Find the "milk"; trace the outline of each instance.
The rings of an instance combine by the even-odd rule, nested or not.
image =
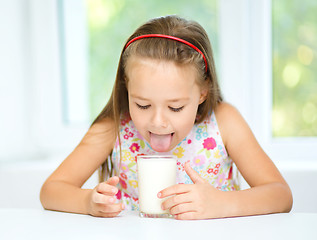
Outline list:
[[[161,206],[162,202],[167,199],[159,199],[157,196],[158,192],[168,187],[176,184],[176,156],[168,156],[150,155],[144,156],[138,156],[137,162],[138,172],[139,203],[140,213],[141,217],[170,217],[168,210],[162,210]]]

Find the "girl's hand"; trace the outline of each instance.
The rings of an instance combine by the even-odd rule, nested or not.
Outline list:
[[[88,206],[88,211],[90,215],[100,217],[114,217],[118,215],[124,208],[124,205],[121,203],[116,203],[117,199],[115,195],[117,194],[118,190],[118,188],[114,187],[118,184],[119,180],[120,179],[116,176],[110,178],[105,182],[100,183],[95,187],[90,195]]]
[[[189,163],[185,163],[185,170],[189,177],[190,177],[194,184],[177,184],[167,188],[158,193],[158,197],[161,198],[170,197],[162,203],[162,209],[169,209],[170,213],[175,216],[176,219],[202,219],[223,217],[224,213],[222,212],[224,204],[224,192],[218,190],[212,186],[197,173],[194,169],[190,167]]]

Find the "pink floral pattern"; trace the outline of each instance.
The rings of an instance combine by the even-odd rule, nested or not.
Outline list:
[[[204,155],[199,155],[195,157],[194,156],[193,163],[197,166],[203,166],[201,165],[205,164],[206,160],[206,156]]]
[[[238,190],[239,185],[236,172],[232,160],[228,155],[222,140],[218,127],[214,113],[201,123],[193,126],[193,128],[186,138],[175,147],[169,154],[174,154],[177,158],[177,183],[182,184],[191,184],[192,182],[184,170],[185,163],[190,161],[190,165],[205,179],[213,186],[223,191]],[[119,145],[117,140],[113,150],[112,157],[115,173],[119,178],[119,191],[117,194],[117,199],[125,204],[126,209],[134,210],[138,210],[138,193],[137,170],[137,155],[157,154],[139,133],[128,115],[121,122],[121,154],[122,158],[120,161]]]
[[[138,152],[140,147],[137,143],[135,143],[131,144],[132,145],[128,148],[130,149],[132,153]]]
[[[212,150],[217,146],[216,142],[214,138],[211,137],[209,138],[204,139],[203,146],[204,148],[208,150]]]

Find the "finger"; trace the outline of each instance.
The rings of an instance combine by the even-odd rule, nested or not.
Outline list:
[[[122,209],[122,204],[120,203],[116,203],[118,204],[98,204],[98,208],[99,212],[104,213],[115,213],[120,212],[124,209]]]
[[[119,183],[119,177],[118,176],[114,176],[110,178],[105,182],[110,185],[115,186]]]
[[[95,216],[100,217],[110,218],[115,217],[121,213],[121,211],[117,212],[111,213],[98,212]]]
[[[187,174],[195,184],[198,183],[204,183],[205,181],[190,165],[188,161],[186,164],[185,162],[185,170]]]
[[[183,194],[178,194],[166,199],[162,204],[162,208],[163,210],[170,209],[178,205],[186,203],[190,203],[193,201],[189,198],[189,194],[187,193]]]
[[[107,183],[107,182],[103,182],[99,184],[98,184],[96,188],[96,191],[99,193],[107,195],[112,195],[110,196],[117,194],[118,190],[118,188],[114,186]]]
[[[158,198],[163,198],[177,194],[180,194],[188,192],[191,189],[188,186],[188,184],[178,184],[174,185],[164,189],[157,194]]]
[[[111,204],[115,203],[117,199],[116,198],[115,196],[111,196],[96,192],[97,193],[93,194],[92,199],[93,202],[99,204]]]
[[[175,215],[183,214],[189,212],[197,212],[194,209],[194,204],[192,203],[183,203],[172,207],[172,208],[169,209],[170,214]]]
[[[197,219],[196,214],[195,212],[186,212],[184,213],[179,214],[175,215],[174,214],[174,218],[178,220],[192,220]]]

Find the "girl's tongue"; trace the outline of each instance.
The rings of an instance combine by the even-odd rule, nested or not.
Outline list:
[[[157,151],[158,152],[167,152],[169,149],[171,144],[172,138],[172,134],[159,135],[151,133],[150,134],[150,144],[153,150]]]

